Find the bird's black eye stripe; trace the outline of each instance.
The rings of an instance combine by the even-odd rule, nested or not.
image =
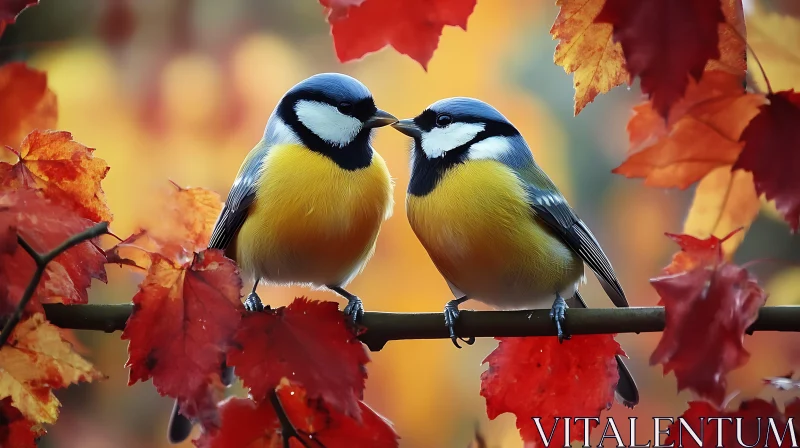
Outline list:
[[[436,126],[439,127],[445,127],[451,123],[453,121],[451,116],[447,114],[443,113],[442,114],[438,114],[436,118]]]
[[[353,111],[353,104],[349,102],[345,101],[341,101],[337,106],[338,111],[343,114],[348,115],[350,115]]]

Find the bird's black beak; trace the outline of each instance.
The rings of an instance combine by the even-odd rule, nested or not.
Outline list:
[[[413,138],[418,138],[421,136],[421,132],[420,128],[416,125],[413,119],[403,119],[405,120],[400,120],[391,125],[393,128],[402,133]]]
[[[364,128],[376,128],[381,127],[392,124],[398,121],[396,117],[380,109],[377,109],[373,116],[368,119],[364,124]]]

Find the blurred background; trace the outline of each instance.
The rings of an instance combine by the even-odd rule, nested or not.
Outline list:
[[[112,166],[103,186],[114,215],[112,230],[125,236],[153,215],[170,179],[183,186],[202,186],[226,195],[242,159],[262,135],[264,125],[278,99],[292,85],[311,74],[327,71],[346,72],[368,84],[379,106],[401,118],[413,116],[430,103],[445,96],[475,96],[495,105],[521,130],[538,160],[592,229],[613,262],[633,306],[654,306],[658,300],[647,279],[658,275],[677,247],[662,232],[680,232],[692,191],[657,190],[610,173],[625,157],[627,146],[625,127],[633,105],[641,100],[637,87],[620,87],[589,105],[578,117],[573,117],[573,78],[552,62],[555,43],[548,32],[558,11],[552,0],[481,0],[469,20],[468,31],[447,27],[426,73],[416,62],[389,49],[343,65],[336,60],[324,10],[315,0],[69,0],[42,0],[40,5],[25,11],[0,39],[0,62],[22,60],[47,73],[49,86],[57,95],[59,114],[58,129],[67,130]],[[365,401],[395,424],[403,447],[467,447],[478,426],[492,447],[522,447],[512,416],[507,414],[489,423],[479,389],[483,358],[496,346],[496,340],[482,339],[473,346],[457,351],[448,340],[391,342],[372,355]],[[77,332],[86,355],[109,379],[58,392],[63,404],[61,418],[40,443],[42,448],[166,447],[166,424],[173,401],[159,396],[150,382],[127,387],[126,346],[117,333]],[[350,289],[363,298],[367,310],[440,312],[451,293],[409,228],[403,207],[408,176],[408,141],[399,133],[383,128],[374,142],[396,180],[394,217],[384,226],[375,256]],[[771,293],[768,304],[800,304],[800,245],[767,204],[736,255],[737,262],[766,258],[779,263],[759,263],[752,267]],[[775,90],[800,86],[800,28],[796,19],[772,16],[772,12],[800,13],[797,1],[745,1],[751,44],[760,55]],[[676,394],[675,379],[647,362],[661,334],[619,335],[618,339],[632,360],[628,364],[641,388],[641,403],[633,412],[616,404],[608,414],[620,418],[620,430],[627,432],[626,417],[677,416],[685,410],[689,393]],[[745,339],[752,361],[729,376],[729,389],[745,396],[784,397],[762,385],[761,378],[789,373],[800,355],[800,335],[760,333]],[[109,285],[95,284],[90,292],[93,304],[130,302],[142,274],[109,265]],[[325,300],[340,300],[327,292],[311,292],[298,288],[263,288],[260,295],[274,306],[286,304],[299,294]],[[610,306],[593,276],[584,290],[590,306]],[[484,309],[482,305],[469,302],[467,308]]]

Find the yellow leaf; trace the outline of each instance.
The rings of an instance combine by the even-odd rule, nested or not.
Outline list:
[[[575,116],[599,94],[605,93],[629,79],[629,75],[624,65],[624,59],[621,45],[612,40],[612,25],[605,23],[594,23],[594,19],[602,8],[605,0],[557,0],[556,4],[561,9],[550,31],[553,38],[561,40],[555,50],[554,62],[564,68],[567,73],[574,73],[575,103]]]
[[[738,170],[732,173],[729,166],[723,166],[712,171],[701,180],[696,189],[695,196],[684,225],[683,233],[692,235],[699,238],[706,238],[711,235],[722,237],[741,226],[745,231],[736,234],[723,243],[723,248],[727,257],[731,256],[744,239],[745,233],[759,212],[760,202],[755,190],[751,173]]]
[[[18,324],[8,341],[0,350],[0,399],[10,397],[13,405],[27,418],[36,423],[54,423],[58,416],[60,403],[52,392],[52,388],[62,388],[78,382],[88,382],[102,378],[102,374],[73,350],[72,346],[62,338],[58,328],[47,322],[43,314],[37,313]]]
[[[748,43],[759,58],[769,78],[771,86],[774,91],[784,90],[792,88],[800,90],[800,20],[794,17],[768,13],[748,14],[746,18]],[[755,83],[762,91],[766,91],[766,85],[754,58],[748,58],[748,65]]]

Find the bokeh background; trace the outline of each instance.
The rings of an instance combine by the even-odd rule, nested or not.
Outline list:
[[[124,236],[153,217],[170,179],[182,185],[207,187],[225,196],[243,157],[261,137],[266,120],[284,91],[310,74],[326,71],[345,72],[368,84],[380,107],[400,117],[410,117],[439,98],[458,95],[479,97],[498,107],[522,132],[540,163],[595,232],[613,262],[633,306],[653,306],[658,300],[649,283],[677,248],[662,233],[680,231],[692,191],[649,189],[610,173],[627,153],[626,125],[632,105],[641,100],[637,86],[618,88],[589,105],[578,117],[573,117],[572,78],[552,62],[555,45],[548,32],[558,11],[552,0],[480,0],[466,31],[447,27],[427,72],[410,59],[389,49],[345,65],[336,60],[323,9],[315,0],[69,0],[42,0],[40,5],[25,12],[0,40],[0,62],[22,60],[47,73],[49,86],[57,94],[59,113],[58,128],[72,132],[76,140],[89,146],[112,167],[103,186],[114,215],[113,232]],[[492,447],[522,447],[511,414],[488,422],[479,392],[481,362],[497,343],[488,338],[457,351],[448,340],[391,342],[372,356],[365,400],[395,424],[403,447],[467,447],[478,427]],[[109,378],[103,382],[70,388],[58,394],[64,403],[61,418],[40,443],[43,448],[168,447],[165,435],[171,400],[158,395],[150,382],[127,387],[126,346],[119,333],[77,332],[86,354]],[[394,217],[384,226],[375,257],[351,288],[371,311],[440,311],[451,295],[408,226],[403,205],[408,177],[408,141],[392,129],[381,129],[374,143],[396,179]],[[736,256],[737,261],[769,259],[752,266],[771,293],[769,304],[800,304],[800,242],[767,204]],[[800,12],[796,1],[745,1],[751,44],[761,56],[775,89],[800,88],[800,31],[796,19],[771,16],[772,12]],[[685,410],[689,393],[676,394],[675,380],[647,362],[661,334],[620,335],[618,339],[631,358],[629,365],[641,388],[641,403],[633,412],[615,404],[609,414],[618,417],[678,416]],[[794,334],[759,333],[745,340],[753,359],[730,376],[730,389],[744,396],[785,397],[762,385],[761,378],[791,372],[800,354],[800,337]],[[93,304],[129,302],[142,275],[110,265],[108,285],[95,284],[90,292]],[[291,288],[262,288],[261,295],[274,306],[286,304],[298,295],[338,301],[331,293]],[[611,306],[592,276],[584,294],[591,306]],[[619,428],[627,432],[626,417]]]

